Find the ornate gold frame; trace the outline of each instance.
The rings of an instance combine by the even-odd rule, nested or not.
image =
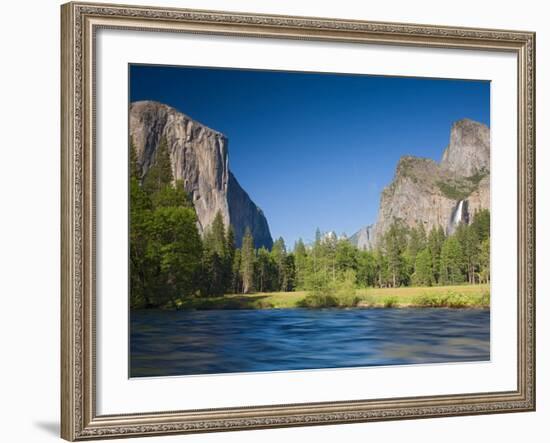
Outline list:
[[[69,3],[61,7],[62,138],[61,217],[62,256],[61,347],[61,436],[70,441],[103,438],[282,427],[523,411],[533,411],[535,407],[535,33],[526,32],[296,17],[101,4]],[[95,412],[95,336],[95,266],[94,77],[94,35],[99,28],[176,32],[366,43],[504,51],[516,53],[518,62],[518,361],[518,378],[516,391],[456,395],[250,407],[100,416]]]

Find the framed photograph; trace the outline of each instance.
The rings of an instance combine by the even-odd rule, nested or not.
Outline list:
[[[250,429],[526,411],[535,410],[535,34],[528,32],[83,3],[62,5],[62,393],[62,438],[72,440]]]

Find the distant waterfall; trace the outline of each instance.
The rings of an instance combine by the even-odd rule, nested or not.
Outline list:
[[[460,200],[458,204],[455,208],[453,212],[452,221],[454,227],[458,226],[458,225],[462,220],[462,213],[464,202],[464,200]]]
[[[452,212],[449,222],[447,230],[447,234],[450,235],[455,231],[457,226],[461,223],[469,224],[468,207],[468,200],[460,200],[456,205]]]

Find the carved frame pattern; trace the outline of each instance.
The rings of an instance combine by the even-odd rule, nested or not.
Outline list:
[[[81,3],[68,3],[61,7],[62,27],[62,112],[62,178],[62,223],[61,378],[62,437],[70,441],[103,438],[282,427],[526,411],[535,410],[535,34],[530,32],[463,28],[427,25],[384,23],[334,19],[260,15],[254,14]],[[107,416],[96,416],[95,409],[95,222],[94,122],[95,116],[94,35],[98,28],[110,28],[162,32],[183,32],[243,36],[473,49],[514,52],[518,59],[518,386],[517,391],[377,400],[350,401],[200,410]]]

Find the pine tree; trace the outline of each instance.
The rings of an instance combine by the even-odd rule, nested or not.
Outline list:
[[[476,212],[471,225],[477,236],[480,243],[486,239],[490,237],[490,213],[488,209],[483,209]]]
[[[325,272],[329,274],[330,279],[332,283],[336,282],[337,277],[336,254],[336,249],[337,241],[336,236],[331,235],[327,235],[321,243],[321,254],[323,265],[325,269]]]
[[[241,262],[241,250],[236,248],[235,252],[232,265],[232,270],[231,274],[232,278],[231,284],[231,288],[230,292],[237,294],[242,292],[242,285]]]
[[[479,242],[476,231],[474,226],[462,224],[458,226],[458,227],[454,235],[456,236],[457,240],[461,247],[462,262],[463,270],[466,276],[466,281],[471,284],[475,284],[476,270],[479,264]]]
[[[490,279],[490,239],[486,238],[481,242],[480,249],[480,283],[488,283]]]
[[[242,241],[240,271],[242,279],[242,288],[244,294],[254,292],[254,274],[255,260],[254,239],[249,227],[247,227]]]
[[[455,284],[462,283],[464,279],[462,271],[463,264],[463,260],[461,248],[456,236],[452,235],[445,240],[442,247],[440,263],[440,276],[442,284]]]
[[[226,255],[224,260],[225,274],[225,292],[231,292],[233,285],[234,276],[233,275],[233,266],[235,258],[236,251],[235,240],[235,234],[233,226],[229,225],[226,235],[226,247],[225,245]]]
[[[440,224],[437,228],[433,227],[430,231],[427,242],[431,257],[432,261],[432,268],[433,282],[441,284],[440,273],[441,264],[440,261],[441,255],[441,251],[443,244],[445,240],[445,234],[442,226]]]
[[[345,271],[350,270],[357,272],[358,266],[357,248],[350,243],[347,239],[343,239],[336,242],[335,259],[337,276],[339,277],[345,273]]]
[[[140,176],[135,148],[132,137],[130,138],[129,157],[130,175],[129,179],[130,197],[129,211],[130,221],[129,233],[130,255],[130,305],[132,309],[148,307],[152,305],[151,294],[152,290],[151,285],[151,272],[155,267],[156,264],[149,259],[146,254],[149,242],[148,229],[150,223],[152,204],[149,196],[145,193],[140,184]]]
[[[192,209],[194,212],[194,207],[189,196],[184,187],[183,181],[179,180],[173,185],[167,184],[162,188],[152,194],[151,199],[154,207],[186,207]]]
[[[255,286],[259,292],[280,291],[278,279],[277,266],[271,254],[265,247],[262,247],[257,250],[256,257],[256,263],[255,270],[256,282]]]
[[[422,250],[426,248],[427,244],[427,237],[423,222],[418,224],[411,229],[409,235],[409,239],[406,252],[409,260],[409,271],[411,274],[416,272],[416,262],[417,254]]]
[[[161,207],[153,211],[149,231],[149,241],[146,255],[149,259],[157,264],[155,268],[156,272],[152,281],[153,290],[151,294],[154,306],[162,306],[168,303],[175,304],[178,298],[193,295],[198,288],[197,279],[200,268],[202,253],[202,245],[196,224],[197,220],[194,211],[188,208],[180,207]]]
[[[229,225],[229,226],[227,230],[226,238],[225,242],[226,244],[225,248],[227,256],[229,256],[232,260],[234,256],[236,248],[235,241],[235,231],[232,225]]]
[[[376,263],[373,251],[364,250],[362,251],[357,250],[357,281],[359,285],[365,287],[370,286],[374,286],[377,284],[377,280]]]
[[[212,250],[216,253],[221,257],[225,257],[227,253],[227,241],[225,231],[225,227],[221,211],[218,210],[210,227],[211,239],[212,244],[211,245]]]
[[[402,255],[405,249],[407,240],[406,235],[406,230],[402,224],[402,223],[396,220],[390,226],[384,237],[384,251],[386,255],[388,263],[389,271],[391,275],[391,281],[392,287],[396,287],[400,285],[401,281],[401,276],[403,269],[403,257]]]
[[[144,190],[151,196],[160,191],[168,185],[171,185],[173,181],[173,177],[170,158],[166,138],[162,137],[157,148],[153,164],[148,171],[143,181]]]
[[[417,226],[416,228],[418,235],[419,246],[420,250],[421,250],[427,247],[427,233],[424,225],[421,221]]]
[[[319,261],[320,261],[319,253],[322,245],[321,244],[321,232],[319,228],[320,227],[317,227],[315,233],[315,240],[312,249],[311,253],[312,257],[312,266],[313,266],[312,270],[313,274],[315,274],[319,271],[320,265]]]
[[[285,266],[285,271],[287,279],[286,280],[286,291],[294,291],[296,286],[295,279],[296,281],[296,273],[295,258],[294,254],[290,253],[286,255]]]
[[[416,256],[420,250],[422,250],[425,246],[426,239],[425,238],[425,231],[423,230],[423,226],[422,224],[417,227],[412,228],[409,232],[409,236],[407,244],[407,252],[413,264],[416,260]],[[422,229],[419,227],[422,226]]]
[[[376,276],[376,284],[380,287],[384,287],[388,286],[389,276],[390,275],[387,257],[386,256],[381,248],[377,248],[374,253],[374,260]]]
[[[430,251],[428,248],[424,248],[416,254],[415,268],[415,272],[413,276],[413,281],[415,285],[420,286],[430,286],[433,284],[432,263],[432,259]]]
[[[294,247],[295,267],[295,286],[299,289],[303,289],[304,287],[306,277],[309,271],[309,263],[308,256],[305,245],[301,237],[296,243]]]
[[[277,291],[286,291],[288,284],[288,277],[286,274],[286,254],[287,256],[286,246],[283,238],[281,237],[274,242],[271,252],[271,255],[276,266],[277,278]]]
[[[228,286],[228,271],[227,242],[222,213],[218,211],[212,223],[208,228],[204,235],[203,242],[204,252],[203,259],[205,292],[209,295],[223,295]]]
[[[152,291],[151,284],[151,274],[156,265],[147,255],[148,245],[150,241],[149,231],[150,225],[152,205],[148,196],[141,187],[136,177],[130,177],[130,224],[129,228],[130,260],[130,304],[131,308],[142,308],[151,306],[152,303],[150,295]]]
[[[315,244],[319,244],[321,241],[321,232],[319,227],[317,227],[315,233]]]

